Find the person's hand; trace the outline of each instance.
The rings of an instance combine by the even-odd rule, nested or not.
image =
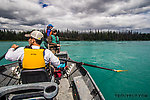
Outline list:
[[[62,46],[59,44],[57,44],[57,46]]]
[[[16,49],[19,47],[19,46],[15,44],[14,44],[10,47]]]

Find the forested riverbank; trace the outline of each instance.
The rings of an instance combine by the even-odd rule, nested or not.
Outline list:
[[[146,41],[150,40],[150,33],[145,33],[133,32],[132,30],[128,31],[121,31],[123,32],[117,31],[103,31],[95,30],[94,32],[92,31],[85,32],[73,31],[65,30],[67,31],[59,31],[58,29],[58,36],[59,36],[61,41],[67,41],[65,40],[74,41]],[[32,31],[27,31],[19,32],[3,29],[4,30],[0,30],[0,40],[3,41],[11,40],[14,41],[22,41],[26,40],[26,37],[25,39],[24,34],[28,34]],[[44,30],[40,30],[45,36],[46,38],[46,34]]]

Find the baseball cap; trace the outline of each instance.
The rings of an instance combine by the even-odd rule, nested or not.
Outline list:
[[[42,40],[43,36],[43,34],[39,31],[34,31],[29,34],[25,34],[25,37],[32,37],[38,40]]]
[[[47,25],[53,27],[55,27],[51,24]]]
[[[54,32],[57,32],[57,30],[55,29],[51,30]]]

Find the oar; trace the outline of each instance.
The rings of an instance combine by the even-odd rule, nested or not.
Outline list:
[[[80,63],[80,64],[92,67],[99,68],[112,71],[118,72],[129,71],[127,70],[118,70],[112,69],[101,67],[94,65],[88,64],[81,62],[79,62],[71,60],[63,59],[60,58],[60,60],[71,62],[76,63]]]
[[[0,57],[0,61],[4,58],[7,52],[2,56]]]
[[[7,52],[2,56],[0,57],[0,61],[4,58]],[[15,49],[16,50],[18,47]]]

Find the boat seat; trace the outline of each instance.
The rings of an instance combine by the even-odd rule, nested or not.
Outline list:
[[[73,80],[75,84],[75,86],[77,90],[78,95],[80,100],[91,100],[92,98],[92,97],[89,90],[82,77],[83,76],[76,76],[78,77],[74,77]]]
[[[21,79],[23,84],[31,83],[44,82],[50,82],[50,77],[48,76],[48,72],[43,68],[39,68],[41,69],[26,69],[22,70],[21,75]]]

